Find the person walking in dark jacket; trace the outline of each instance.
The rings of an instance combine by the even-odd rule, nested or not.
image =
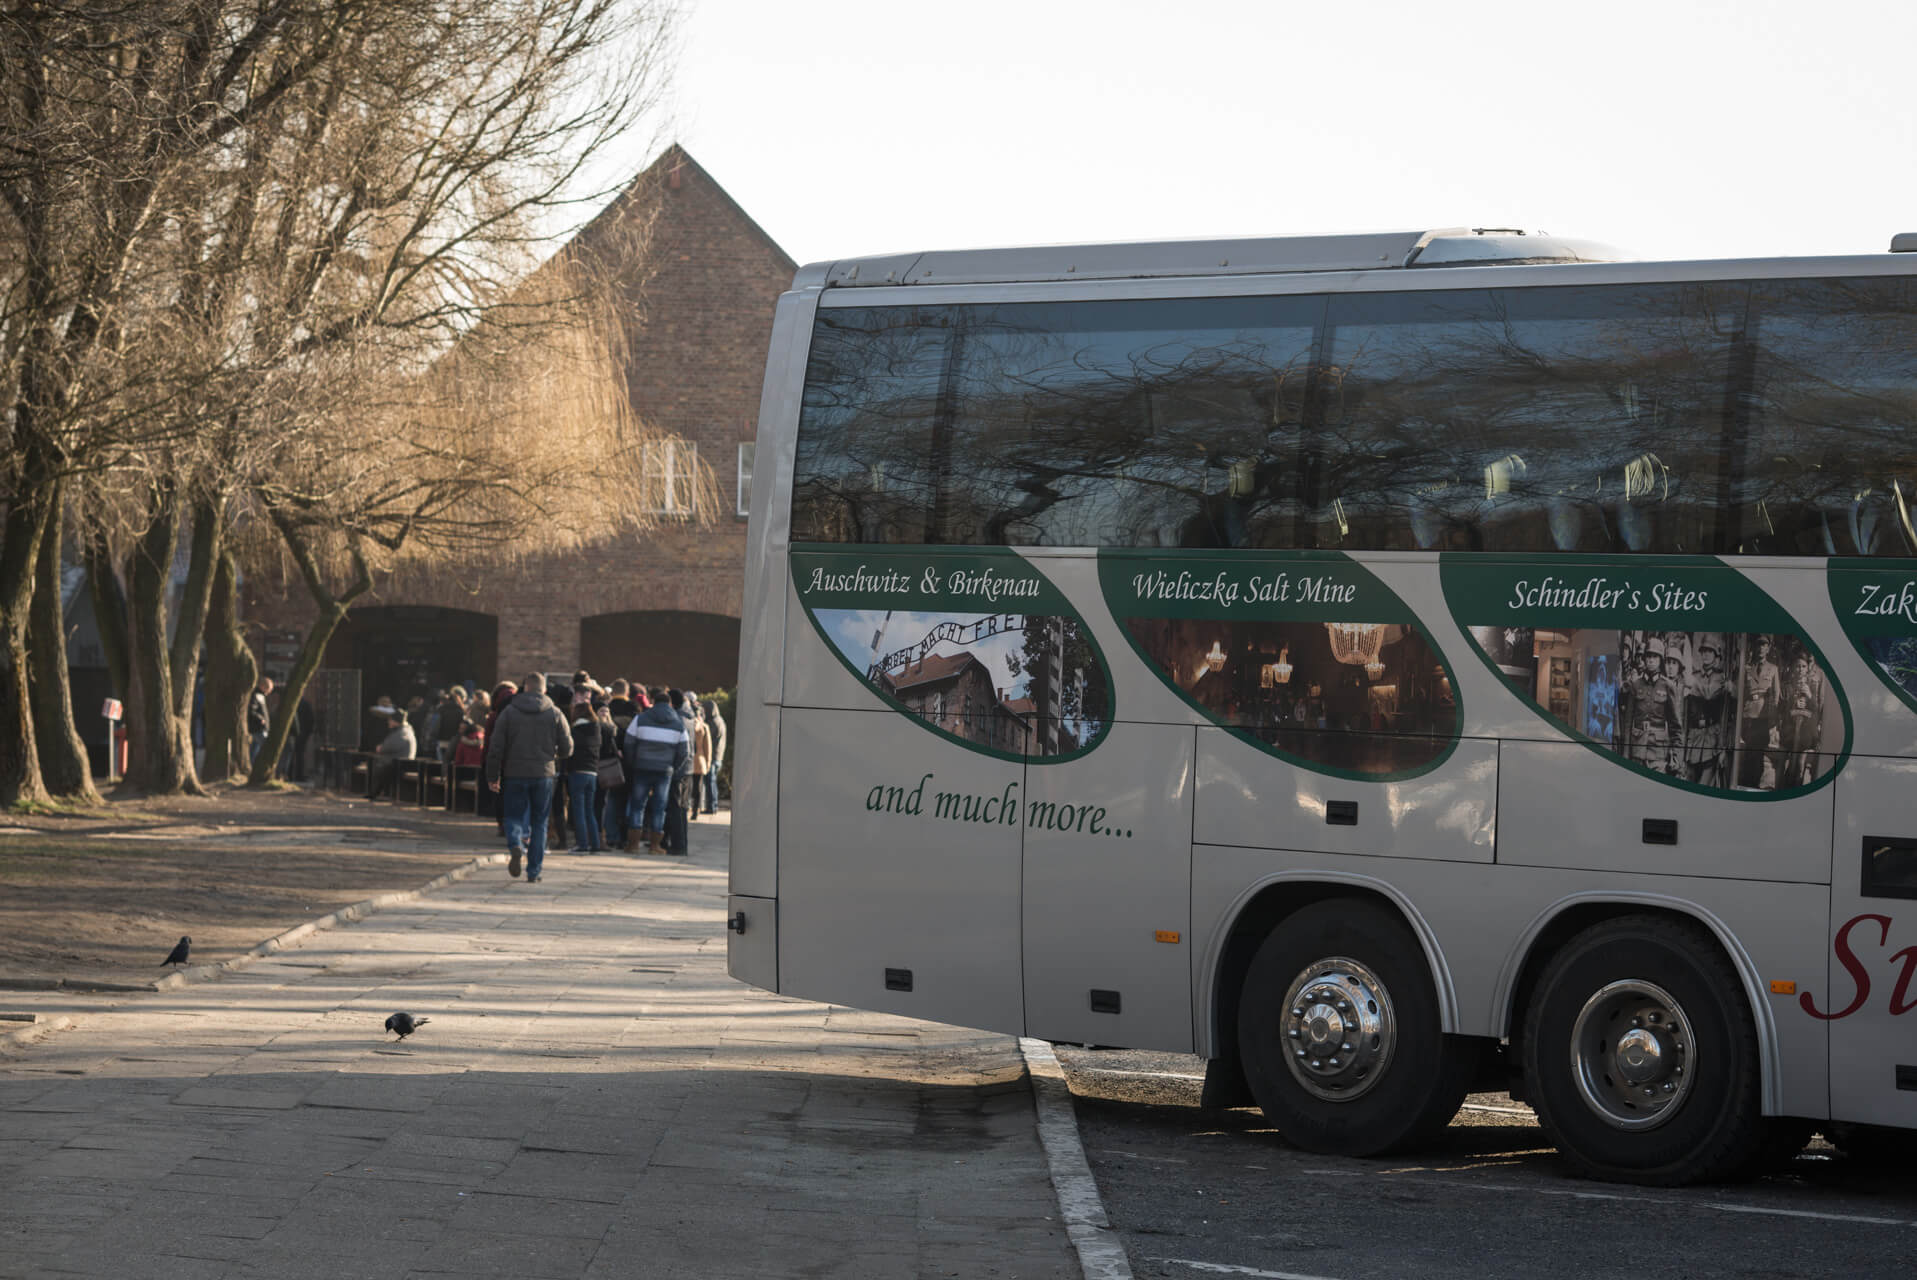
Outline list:
[[[544,674],[532,673],[499,716],[488,744],[485,771],[489,789],[502,793],[509,853],[508,875],[518,877],[524,856],[528,883],[541,880],[557,763],[570,758],[574,747],[565,715],[546,697]]]
[[[573,854],[599,853],[602,847],[596,800],[598,759],[600,753],[601,727],[589,703],[575,703],[572,712],[571,734],[573,749],[567,764],[567,779],[574,836]]]
[[[629,780],[627,852],[637,851],[637,842],[643,837],[646,852],[663,853],[668,795],[675,775],[683,769],[689,757],[689,738],[683,719],[664,702],[665,690],[651,689],[651,705],[636,715],[627,727],[625,739],[626,766]]]

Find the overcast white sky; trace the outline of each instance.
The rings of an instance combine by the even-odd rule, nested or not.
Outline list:
[[[1221,0],[915,3],[903,0],[687,0],[671,132],[798,262],[911,250],[1054,242],[1312,233],[1470,225],[1512,226],[1609,241],[1648,258],[1882,252],[1896,231],[1917,230],[1917,4],[1909,0],[1630,0],[1455,6],[1392,0]]]

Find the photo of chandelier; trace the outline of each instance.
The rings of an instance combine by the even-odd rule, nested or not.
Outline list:
[[[1263,664],[1261,675],[1261,687],[1268,689],[1290,683],[1293,667],[1288,660],[1288,646],[1281,649],[1276,662]]]
[[[1382,624],[1327,622],[1325,626],[1329,635],[1332,652],[1337,661],[1344,664],[1366,666],[1368,670],[1374,664],[1378,664],[1384,637],[1384,628]]]
[[[1226,660],[1226,656],[1219,642],[1215,639],[1211,649],[1204,657],[1204,661],[1213,673],[1221,670]]]

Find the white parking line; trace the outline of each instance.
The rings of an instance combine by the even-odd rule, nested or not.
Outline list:
[[[1446,1178],[1428,1178],[1420,1181],[1449,1187],[1499,1193],[1527,1193],[1539,1196],[1610,1202],[1651,1204],[1664,1208],[1685,1208],[1761,1216],[1912,1228],[1917,1226],[1917,1220],[1790,1209],[1710,1200],[1689,1200],[1673,1195],[1652,1196],[1618,1192],[1560,1189],[1512,1184],[1482,1183]]]
[[[1326,1277],[1262,1269],[1245,1266],[1160,1257],[1151,1260],[1204,1272],[1265,1278],[1265,1280],[1330,1280]]]

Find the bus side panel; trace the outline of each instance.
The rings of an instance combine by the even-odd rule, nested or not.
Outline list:
[[[1024,943],[1028,1034],[1047,1039],[1190,1052],[1193,1034],[1190,999],[1189,918],[1193,730],[1186,726],[1118,722],[1088,758],[1028,768],[1024,831]]]
[[[1740,800],[1685,792],[1608,764],[1578,742],[1504,742],[1500,766],[1502,793],[1522,800],[1502,806],[1499,861],[1508,864],[1586,868],[1657,875],[1703,875],[1818,883],[1826,881],[1835,788],[1830,786],[1787,800]],[[1675,843],[1647,843],[1647,819],[1676,821]]]
[[[779,804],[780,708],[745,695],[745,686],[735,701],[733,722],[729,727],[729,739],[732,743],[732,808],[730,822],[729,892],[768,898],[777,896],[776,822]]]
[[[783,294],[777,305],[758,422],[741,616],[739,682],[729,739],[733,764],[729,885],[731,894],[771,898],[777,894],[776,815],[777,811],[778,703],[782,700],[783,654],[786,645],[787,549],[796,430],[810,328],[818,291]],[[772,985],[764,965],[754,964],[750,973],[735,967],[734,976],[761,986]]]
[[[1616,901],[1625,909],[1663,909],[1719,919],[1748,965],[1746,989],[1725,994],[1748,999],[1757,987],[1760,1051],[1766,1059],[1766,1112],[1820,1118],[1829,1112],[1826,1025],[1801,1013],[1800,994],[1825,1007],[1825,888],[1821,886],[1422,861],[1202,846],[1194,848],[1194,955],[1199,957],[1200,1054],[1215,1054],[1218,1041],[1209,1014],[1223,940],[1237,911],[1261,886],[1294,878],[1303,882],[1341,877],[1392,886],[1428,928],[1456,1004],[1456,1033],[1508,1038],[1503,999],[1522,962],[1524,940],[1539,925],[1575,901]],[[1793,982],[1797,994],[1768,994],[1770,981]]]
[[[779,969],[781,993],[1016,1035],[1023,1030],[1020,953],[1020,830],[1016,822],[968,822],[947,817],[964,801],[1022,792],[1026,767],[939,741],[909,716],[887,709],[855,711],[786,707],[781,714],[779,846]]]
[[[1917,1128],[1917,803],[1917,760],[1854,757],[1838,782],[1840,821],[1832,876],[1829,963],[1831,998],[1803,1016],[1827,1015],[1830,1033],[1833,1119]]]
[[[1446,760],[1429,774],[1394,782],[1339,777],[1294,767],[1261,751],[1223,729],[1207,728],[1198,730],[1198,798],[1194,839],[1205,843],[1306,848],[1331,853],[1358,853],[1479,862],[1493,861],[1498,775],[1496,742],[1461,740]],[[1356,804],[1355,822],[1328,823],[1332,801]],[[1343,738],[1385,737],[1347,734]]]
[[[795,466],[797,426],[802,402],[807,350],[818,297],[817,290],[782,294],[776,309],[755,445],[753,485],[742,604],[741,695],[749,688],[757,699],[770,703],[784,702],[782,659],[786,642],[790,502]]]

